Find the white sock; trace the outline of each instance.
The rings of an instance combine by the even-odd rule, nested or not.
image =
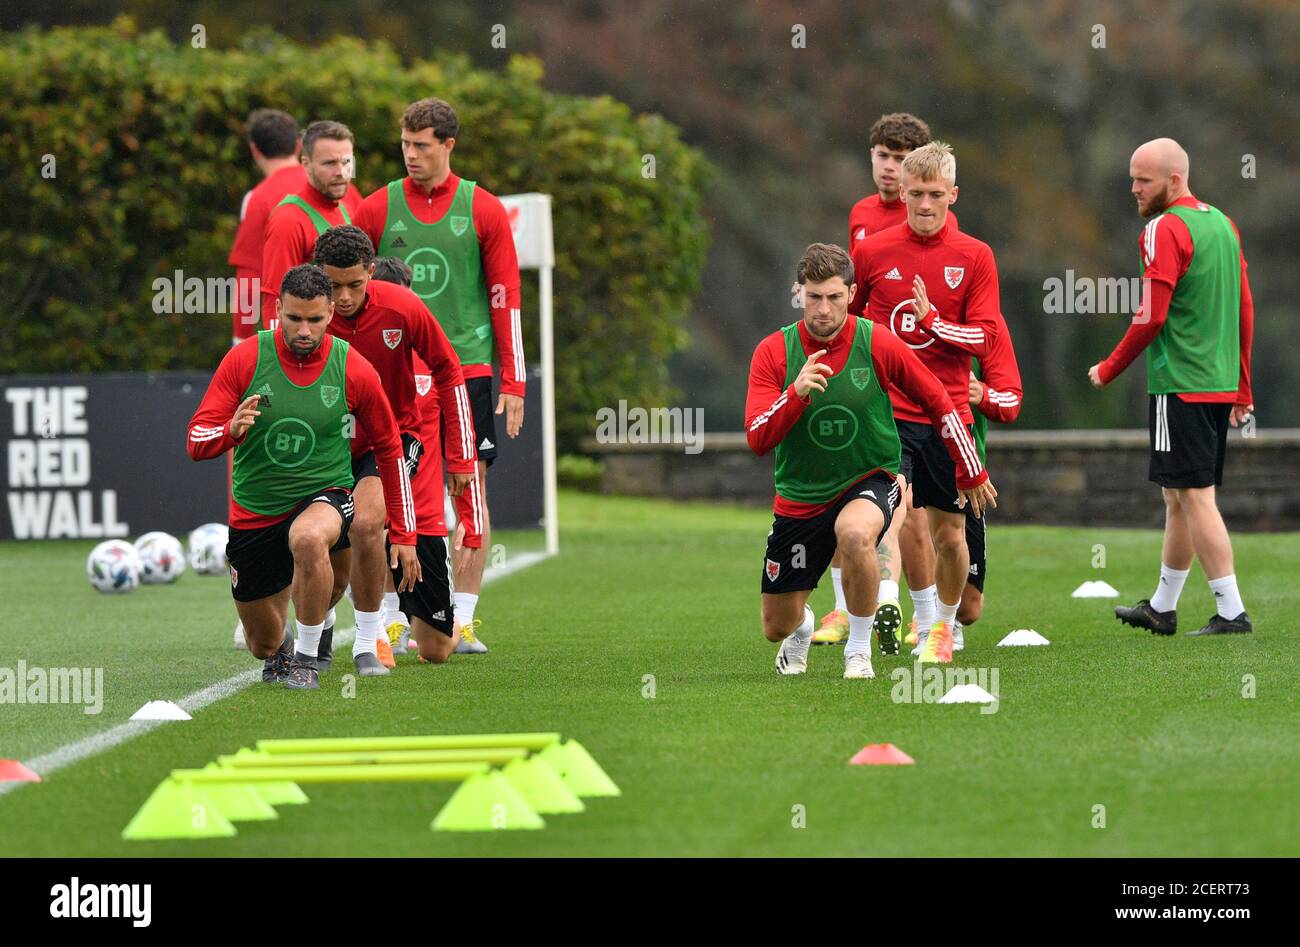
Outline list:
[[[472,623],[476,606],[479,598],[477,594],[461,592],[454,592],[453,596],[454,602],[454,620],[462,626],[467,626]]]
[[[842,569],[838,567],[833,567],[830,569],[832,582],[835,598],[835,607],[837,610],[847,612],[847,607],[842,580]]]
[[[882,602],[897,601],[899,597],[899,586],[896,580],[880,580],[879,587],[878,601]]]
[[[1175,610],[1182,590],[1191,569],[1179,570],[1173,569],[1162,563],[1160,573],[1160,579],[1155,592],[1150,599],[1151,606],[1155,611],[1164,612]]]
[[[1233,619],[1245,612],[1245,607],[1239,592],[1235,573],[1218,579],[1209,580],[1209,585],[1214,595],[1218,614],[1227,619]]]
[[[814,630],[814,617],[811,609],[805,608],[805,613],[803,622],[792,633],[795,638],[801,642],[806,642],[810,640]]]
[[[356,634],[352,651],[354,657],[364,653],[377,654],[376,643],[377,636],[382,629],[382,620],[383,614],[382,609],[378,611],[368,612],[359,610],[355,610],[356,626]]]
[[[960,602],[950,605],[946,604],[936,597],[937,606],[936,615],[936,620],[941,621],[951,626],[956,620],[956,615]]]
[[[331,628],[335,626],[336,618],[336,612],[334,607],[331,607],[324,621],[323,627],[327,628]]]
[[[864,653],[870,655],[871,651],[871,636],[874,614],[866,617],[855,616],[849,611],[849,636],[845,648],[845,656]]]
[[[306,625],[299,621],[297,625],[297,641],[295,649],[297,653],[314,658],[317,656],[319,644],[324,627],[324,623],[313,625]]]
[[[937,598],[937,585],[932,585],[921,590],[909,592],[914,606],[914,616],[919,633],[927,633],[934,620]]]
[[[398,593],[394,592],[385,592],[382,604],[382,610],[384,613],[383,623],[385,627],[389,624],[397,620],[397,616],[401,613],[401,608],[400,599]]]

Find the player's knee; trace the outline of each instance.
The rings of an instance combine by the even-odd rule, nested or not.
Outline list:
[[[874,549],[876,545],[876,538],[879,532],[879,524],[859,519],[852,522],[836,524],[836,537],[838,550],[845,554],[858,555],[864,554],[868,549]]]
[[[270,644],[263,640],[257,639],[248,641],[250,653],[257,659],[264,660],[275,654],[279,649],[281,641]]]
[[[306,526],[292,530],[289,542],[291,551],[296,561],[327,557],[329,547],[332,541],[328,530],[322,526]]]
[[[383,527],[382,516],[378,517],[369,515],[363,515],[359,511],[349,529],[349,536],[355,540],[354,545],[361,544],[370,545],[380,541],[382,537]]]
[[[779,643],[789,636],[793,629],[789,620],[780,616],[764,614],[762,623],[764,636],[770,642]]]
[[[420,646],[420,657],[429,663],[438,664],[443,664],[448,662],[451,654],[451,650],[431,644]]]
[[[934,538],[935,546],[941,554],[955,555],[960,553],[965,547],[965,532],[964,523],[955,526],[945,522],[937,531]]]
[[[982,614],[983,602],[983,594],[968,585],[962,596],[957,615],[957,619],[964,625],[970,625],[976,622]]]

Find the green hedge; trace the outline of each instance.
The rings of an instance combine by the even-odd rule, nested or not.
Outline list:
[[[154,32],[142,34],[125,18],[108,27],[32,30],[0,36],[0,142],[9,168],[0,181],[0,306],[0,372],[212,369],[229,344],[229,315],[155,315],[153,280],[179,269],[187,276],[224,277],[241,196],[257,180],[241,130],[251,108],[282,107],[303,122],[329,117],[348,123],[357,137],[358,185],[364,194],[403,174],[396,121],[409,101],[433,93],[455,104],[463,124],[453,166],[497,194],[539,190],[553,195],[557,262],[555,275],[558,427],[562,446],[594,431],[596,409],[624,398],[633,403],[669,404],[666,357],[686,343],[683,322],[698,284],[708,238],[700,198],[710,169],[699,153],[681,142],[677,128],[658,116],[634,114],[615,99],[565,96],[545,91],[539,61],[517,56],[499,73],[475,68],[462,56],[404,64],[387,46],[343,38],[309,49],[262,30],[247,35],[237,49],[195,49]],[[538,359],[536,280],[525,273],[525,336],[530,365]],[[55,157],[56,177],[42,177],[45,154]],[[655,177],[642,176],[645,154],[655,156]]]

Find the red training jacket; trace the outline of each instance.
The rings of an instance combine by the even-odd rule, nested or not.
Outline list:
[[[284,274],[293,267],[311,262],[318,235],[314,225],[301,208],[293,206],[279,207],[272,205],[265,231],[261,268],[262,320],[264,328],[277,328],[276,303]],[[351,184],[341,203],[331,202],[304,179],[304,183],[295,193],[320,212],[331,226],[339,226],[346,223],[339,208],[339,203],[346,207],[354,223],[361,201],[361,193]]]
[[[849,230],[850,236],[848,246],[850,250],[860,241],[873,234],[885,229],[905,223],[907,219],[906,206],[901,199],[885,202],[878,193],[864,198],[856,203],[851,210],[849,218]],[[958,227],[955,211],[949,210],[948,216],[954,227]]]
[[[420,535],[448,536],[445,516],[445,486],[442,464],[442,440],[441,419],[445,412],[445,403],[440,403],[440,398],[431,396],[434,387],[433,373],[416,352],[412,354],[412,363],[416,395],[419,400],[420,416],[419,436],[425,447],[424,457],[412,483]],[[463,542],[466,547],[479,548],[482,544],[482,488],[475,463],[462,472],[474,472],[474,481],[454,500],[459,520],[465,524],[466,532]],[[476,440],[471,416],[467,431],[471,450]],[[456,435],[449,431],[447,437],[449,451]]]
[[[372,280],[367,284],[365,301],[352,319],[335,314],[327,326],[327,332],[352,344],[376,370],[401,432],[418,435],[422,418],[411,364],[417,352],[432,369],[448,430],[447,445],[448,469],[454,472],[470,472],[476,469],[475,433],[460,364],[448,338],[420,298],[409,289],[398,284]],[[363,454],[371,448],[367,438],[357,437],[351,446],[354,457]],[[431,451],[442,451],[437,441],[424,443],[426,460]]]
[[[988,355],[980,361],[980,384],[983,391],[983,396],[976,409],[991,421],[1002,423],[1014,422],[1020,412],[1023,396],[1023,387],[1010,333],[1003,316],[999,313],[999,329]]]
[[[416,516],[405,467],[399,429],[375,370],[359,352],[353,351],[345,361],[345,396],[348,410],[356,417],[358,432],[367,435],[376,454],[389,519],[390,539],[394,544],[409,545],[415,542]],[[243,441],[235,441],[230,434],[231,421],[256,371],[258,359],[258,336],[240,342],[226,353],[189,425],[187,443],[188,454],[196,461],[217,458]],[[277,330],[275,340],[280,366],[291,383],[302,386],[312,384],[322,373],[332,348],[333,338],[327,333],[318,349],[302,361],[284,345],[283,337]],[[292,514],[264,515],[242,508],[232,497],[228,522],[232,528],[249,529],[265,527],[279,522]],[[339,484],[323,484],[319,489],[343,486]]]
[[[943,443],[955,465],[957,487],[970,490],[988,479],[970,436],[945,388],[909,348],[888,332],[875,328],[872,334],[871,357],[876,376],[883,387],[897,388],[923,407],[929,421],[941,434]],[[747,438],[751,450],[760,456],[775,448],[820,392],[812,391],[808,399],[799,399],[792,384],[786,385],[787,366],[784,334],[779,330],[762,339],[752,357],[745,411]],[[819,361],[837,373],[845,367],[856,329],[856,317],[849,316],[838,334],[829,343],[812,338],[801,320],[798,329],[805,356],[824,348],[828,351]],[[777,495],[774,500],[774,514],[805,519],[819,514],[834,503],[809,504],[792,501]]]
[[[260,313],[260,292],[254,294],[251,281],[261,276],[266,224],[271,211],[284,197],[297,191],[306,184],[306,170],[299,162],[278,169],[246,193],[241,206],[240,221],[227,262],[235,268],[239,289],[233,318],[233,337],[237,340],[256,334],[261,325]],[[251,311],[242,307],[242,300],[247,300],[254,306]]]
[[[1150,221],[1144,229],[1140,242],[1145,275],[1150,281],[1150,301],[1144,300],[1142,310],[1150,313],[1150,319],[1134,320],[1113,352],[1100,366],[1099,371],[1103,383],[1108,383],[1120,374],[1159,334],[1168,316],[1168,310],[1176,284],[1187,271],[1194,249],[1189,231],[1184,221],[1171,214],[1164,214]],[[1247,405],[1254,404],[1250,375],[1250,363],[1253,338],[1253,300],[1247,277],[1247,266],[1243,249],[1241,256],[1239,328],[1240,358],[1239,387],[1237,392],[1177,393],[1184,402],[1202,402]],[[1194,207],[1200,202],[1190,193],[1172,204]],[[1235,224],[1230,220],[1240,243],[1240,236]]]
[[[501,367],[500,392],[524,397],[526,384],[526,373],[520,314],[521,309],[520,278],[517,256],[508,214],[499,199],[481,186],[476,186],[472,206],[473,227],[479,239],[481,262],[489,297],[490,320]],[[443,183],[425,193],[409,177],[403,178],[403,191],[409,210],[421,222],[431,224],[440,221],[450,208],[461,179],[452,171]],[[355,223],[369,235],[377,250],[387,225],[388,200],[387,187],[382,187],[365,198],[355,216]],[[490,364],[466,364],[461,367],[466,378],[492,377]],[[494,291],[499,285],[505,292]]]
[[[973,420],[968,403],[970,357],[986,357],[1001,323],[997,269],[992,252],[986,244],[956,229],[949,219],[937,233],[924,238],[906,224],[881,231],[856,244],[852,252],[857,290],[849,309],[855,314],[864,314],[902,339],[943,384],[965,424]],[[897,419],[928,424],[927,413],[896,389],[890,392]],[[917,274],[923,279],[931,309],[926,313],[912,313],[913,281]]]

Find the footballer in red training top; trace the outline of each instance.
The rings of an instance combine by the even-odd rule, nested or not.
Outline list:
[[[776,450],[774,524],[768,538],[761,597],[764,632],[769,641],[782,642],[775,663],[779,674],[803,674],[813,631],[813,614],[805,603],[838,549],[842,555],[850,628],[845,654],[845,678],[872,678],[870,638],[880,577],[875,548],[892,518],[900,492],[897,480],[903,448],[887,393],[893,386],[913,397],[939,432],[937,443],[948,459],[961,507],[968,501],[977,512],[996,495],[953,404],[938,381],[898,339],[871,321],[847,315],[853,287],[853,267],[846,253],[836,245],[810,245],[796,272],[804,302],[804,319],[766,337],[754,352],[746,407],[748,444],[758,454]]]
[[[326,333],[333,311],[330,279],[318,268],[305,265],[290,270],[283,279],[280,329],[262,331],[231,349],[220,364],[189,427],[188,450],[194,460],[214,458],[233,448],[235,454],[227,554],[232,591],[251,653],[266,660],[262,679],[297,689],[318,689],[318,651],[328,613],[344,589],[335,570],[346,576],[350,553],[346,546],[353,512],[350,450],[345,433],[352,423],[373,445],[386,496],[394,560],[400,560],[412,585],[421,578],[415,543],[416,520],[397,424],[372,366],[346,343]],[[284,629],[291,583],[297,612],[297,642]],[[358,659],[358,669],[372,657],[370,653]]]
[[[303,135],[302,160],[306,180],[298,190],[284,197],[272,208],[266,224],[261,267],[262,319],[264,327],[273,328],[280,281],[289,268],[310,262],[317,237],[330,227],[353,222],[351,216],[361,205],[361,195],[351,183],[354,175],[353,134],[347,126],[335,121],[320,121],[310,124]]]
[[[412,369],[412,357],[418,353],[432,369],[442,406],[447,438],[447,463],[453,495],[475,486],[476,460],[473,444],[474,429],[460,364],[446,335],[420,299],[410,289],[392,283],[373,281],[374,249],[367,235],[356,226],[339,226],[329,229],[316,240],[314,261],[332,280],[336,313],[328,332],[347,341],[375,366],[401,431],[408,472],[413,481],[430,449],[437,453],[439,444],[427,445],[420,437],[421,415]],[[385,574],[383,539],[384,505],[371,448],[365,438],[357,437],[352,442],[352,467],[355,480],[356,515],[352,530],[354,554],[352,585],[359,637],[373,635],[382,660],[388,657],[382,635]],[[452,638],[451,603],[451,578],[446,567],[448,555],[444,538],[432,536],[418,545],[425,574],[440,573],[444,587],[436,593],[447,598],[444,618],[435,627],[448,639]]]
[[[506,437],[517,438],[523,424],[526,377],[520,308],[520,275],[510,220],[500,200],[474,181],[461,178],[451,169],[451,159],[462,127],[454,107],[433,96],[409,104],[400,121],[402,156],[408,175],[365,197],[356,222],[370,236],[380,257],[398,257],[412,269],[411,289],[423,300],[448,335],[463,367],[477,441],[480,486],[484,507],[484,545],[490,544],[491,518],[486,483],[500,444],[494,415],[504,415]],[[469,546],[455,551],[457,581],[456,620],[467,632],[460,651],[486,652],[482,642],[471,645],[468,639],[481,620],[474,618],[486,558]],[[500,365],[500,392],[493,399],[493,350]],[[456,502],[461,520],[470,515],[463,492]]]
[[[873,181],[878,193],[863,198],[854,205],[849,214],[849,249],[870,235],[905,222],[908,216],[900,192],[902,162],[912,151],[929,143],[931,139],[930,129],[925,122],[908,113],[892,113],[881,116],[871,128],[869,142]],[[949,216],[953,226],[957,224],[956,212],[950,212]]]
[[[247,135],[250,153],[264,179],[245,195],[240,210],[240,221],[227,262],[235,268],[238,287],[237,303],[233,308],[233,341],[254,335],[262,325],[260,314],[260,291],[255,288],[260,282],[266,226],[271,211],[281,200],[307,184],[306,171],[299,159],[300,130],[297,122],[285,112],[269,109],[256,109],[249,115]]]
[[[869,136],[869,154],[877,193],[862,199],[852,207],[849,217],[849,241],[846,245],[850,250],[869,235],[904,223],[907,218],[906,208],[901,199],[901,165],[906,156],[931,140],[930,129],[925,122],[908,113],[892,113],[881,116],[871,128]],[[832,562],[831,575],[836,607],[824,615],[814,636],[814,644],[841,644],[848,633],[848,616],[842,585],[840,564],[838,553]],[[898,591],[896,577],[887,566],[882,571],[882,602],[886,607],[878,611],[877,625],[895,625],[901,622],[901,612],[897,605]],[[891,558],[899,559],[896,536],[892,532],[885,539]],[[950,211],[949,218],[956,227],[956,215]]]
[[[911,153],[903,163],[902,188],[909,218],[905,225],[887,229],[859,242],[852,252],[857,289],[850,311],[861,313],[901,338],[940,380],[957,409],[958,424],[970,425],[973,419],[969,404],[969,376],[972,357],[987,356],[1001,324],[997,270],[990,247],[951,226],[947,208],[957,198],[956,161],[948,145],[933,141]],[[893,390],[891,396],[903,444],[902,476],[912,488],[912,506],[936,511],[929,524],[939,554],[937,615],[929,630],[921,657],[944,662],[951,661],[953,625],[970,564],[965,538],[965,516],[959,510],[952,468],[929,417],[901,391]]]

